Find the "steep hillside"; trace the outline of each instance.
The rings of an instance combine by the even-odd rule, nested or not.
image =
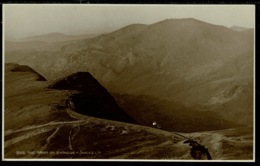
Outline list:
[[[204,111],[202,112],[193,108],[188,107],[184,105],[180,102],[175,102],[158,98],[155,98],[147,96],[142,96],[124,95],[112,94],[114,95],[119,106],[134,118],[136,119],[138,123],[143,125],[152,127],[154,121],[159,125],[161,129],[169,131],[184,132],[186,133],[200,131],[208,131],[235,127],[239,124],[233,122],[229,119],[225,119],[222,117],[220,112],[214,111]]]

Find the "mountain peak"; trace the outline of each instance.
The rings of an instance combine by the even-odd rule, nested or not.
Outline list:
[[[195,22],[193,23],[197,22],[200,23],[198,22],[204,23],[205,23],[205,22],[198,20],[194,18],[169,18],[171,19],[167,19],[157,22],[158,23],[170,23],[170,22],[174,23],[172,22],[177,23],[191,22]]]

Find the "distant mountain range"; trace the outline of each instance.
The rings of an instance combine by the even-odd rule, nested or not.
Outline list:
[[[235,30],[235,31],[245,31],[245,30],[249,30],[251,28],[241,27],[241,26],[231,26],[230,28],[233,30]],[[251,29],[252,29],[252,28]]]
[[[88,38],[92,38],[98,35],[93,34],[77,35],[65,35],[61,33],[50,33],[48,34],[34,36],[23,38],[18,41],[23,42],[31,41],[46,42],[52,42],[50,43],[57,42],[61,42],[75,40],[83,39]]]
[[[42,41],[47,42],[56,42],[52,47],[48,47],[44,50],[21,49],[17,50],[6,49],[6,62],[15,62],[21,64],[27,64],[42,74],[48,79],[53,81],[61,77],[80,71],[88,71],[100,82],[118,97],[117,100],[121,100],[120,96],[125,94],[130,95],[127,102],[122,102],[125,108],[129,108],[129,105],[124,105],[124,103],[132,103],[129,99],[133,98],[146,103],[141,105],[151,105],[158,110],[158,114],[167,115],[169,121],[174,118],[178,110],[174,109],[174,105],[164,103],[180,103],[186,110],[190,110],[198,115],[204,116],[205,112],[209,112],[213,114],[218,113],[224,119],[236,124],[241,124],[252,125],[253,113],[253,85],[254,45],[254,31],[250,29],[239,31],[222,26],[215,25],[190,18],[185,19],[168,19],[150,25],[138,24],[130,25],[110,33],[97,36],[97,37],[64,42],[64,43],[58,41],[64,40],[64,36],[60,34],[51,35],[43,38]],[[26,43],[35,39],[35,37],[26,40]],[[149,112],[152,108],[148,108],[143,110]],[[186,120],[190,121],[193,117],[191,116]],[[10,47],[8,42],[5,47]],[[220,128],[222,121],[219,126],[214,128]],[[127,111],[135,109],[133,104],[133,108]]]

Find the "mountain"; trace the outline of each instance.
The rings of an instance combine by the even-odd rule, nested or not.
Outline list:
[[[121,101],[121,105],[128,114],[138,116],[134,110],[139,110],[141,105],[143,111],[142,115],[149,114],[151,118],[158,114],[167,117],[163,121],[167,123],[173,119],[187,119],[178,121],[184,123],[194,121],[194,125],[198,119],[202,118],[205,121],[199,126],[206,126],[212,119],[215,115],[220,116],[222,120],[212,120],[219,125],[208,126],[207,130],[212,130],[222,128],[227,128],[234,125],[253,125],[253,80],[254,74],[253,70],[254,60],[254,33],[252,29],[244,31],[235,31],[227,27],[215,25],[190,18],[186,19],[168,19],[150,25],[136,24],[130,25],[110,33],[98,36],[94,38],[86,40],[78,40],[73,43],[68,43],[63,47],[56,51],[40,51],[36,53],[14,52],[6,52],[6,57],[17,57],[23,54],[23,59],[16,60],[21,64],[26,64],[31,66],[44,75],[49,80],[55,80],[57,77],[66,76],[79,71],[84,71],[89,72],[114,95],[117,101]],[[196,131],[196,129],[204,130],[203,127],[194,128],[184,127],[181,131]],[[131,105],[123,103],[131,103],[138,100],[141,104],[135,107],[135,103]],[[145,120],[145,123],[152,123],[153,119]],[[182,110],[186,110],[183,118]],[[131,97],[121,98],[126,95]],[[169,129],[169,125],[164,126]],[[239,121],[233,118],[235,116]],[[227,123],[223,121],[232,121]],[[211,118],[205,119],[206,116]]]

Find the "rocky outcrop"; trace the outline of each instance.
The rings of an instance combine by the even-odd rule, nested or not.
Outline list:
[[[5,65],[5,69],[12,72],[18,72],[33,73],[36,77],[36,81],[47,81],[47,79],[42,76],[42,75],[38,73],[33,69],[30,67],[26,65],[22,65],[11,63],[6,63]]]
[[[73,94],[68,98],[66,102],[67,106],[79,113],[91,116],[107,119],[121,121],[123,122],[136,123],[134,119],[132,118],[119,107],[113,97],[90,73],[86,72],[78,72],[73,74],[59,80],[48,87],[52,89],[69,90],[76,90],[80,92],[80,93]]]

